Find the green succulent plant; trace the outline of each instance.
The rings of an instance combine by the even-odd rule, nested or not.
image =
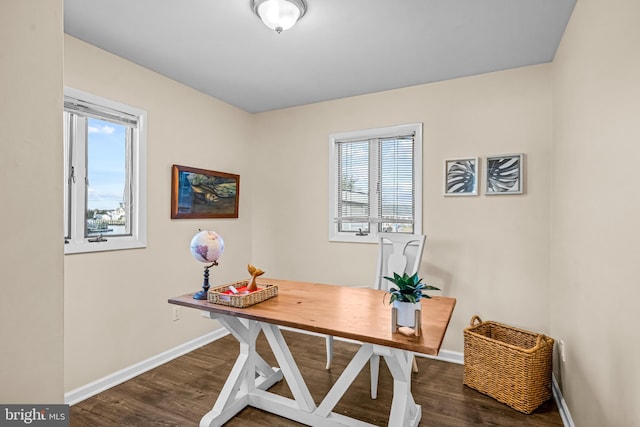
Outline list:
[[[425,290],[441,290],[434,286],[423,283],[421,278],[419,278],[417,273],[410,276],[406,273],[401,275],[394,273],[393,277],[383,277],[396,285],[396,287],[390,287],[387,292],[390,296],[389,301],[389,305],[395,301],[415,303],[419,301],[422,297],[431,298],[428,294],[422,292]]]

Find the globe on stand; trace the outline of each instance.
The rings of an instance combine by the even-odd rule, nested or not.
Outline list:
[[[193,257],[200,262],[210,264],[204,267],[204,278],[202,290],[193,295],[193,299],[206,300],[209,287],[209,268],[218,265],[218,260],[221,256],[224,250],[224,241],[220,235],[214,231],[210,231],[204,230],[197,233],[191,240],[190,250]]]

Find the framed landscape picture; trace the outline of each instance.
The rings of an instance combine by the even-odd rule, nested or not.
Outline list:
[[[444,192],[444,196],[473,196],[478,194],[478,157],[471,158],[451,159],[445,160],[445,174],[444,181],[445,185]]]
[[[524,170],[524,154],[511,154],[507,155],[491,156],[486,158],[486,195],[512,194],[523,194],[524,178],[523,172]]]
[[[176,165],[172,165],[171,219],[194,218],[238,218],[239,188],[239,175]]]

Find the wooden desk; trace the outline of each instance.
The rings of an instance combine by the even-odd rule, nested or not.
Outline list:
[[[193,299],[191,294],[168,299],[170,303],[207,311],[210,318],[218,320],[240,342],[240,354],[212,410],[201,419],[200,426],[220,426],[245,407],[252,406],[309,425],[336,426],[341,425],[372,426],[366,423],[332,412],[335,406],[372,356],[378,355],[384,358],[394,379],[394,389],[389,426],[417,426],[421,417],[421,407],[415,403],[410,390],[412,361],[411,351],[437,356],[455,305],[454,298],[438,297],[422,300],[422,336],[412,337],[391,333],[391,310],[388,304],[383,303],[384,291],[282,280],[262,279],[258,283],[277,283],[280,289],[278,296],[244,309],[223,306]],[[284,326],[361,341],[363,344],[321,403],[316,406],[278,327]],[[260,331],[264,333],[280,367],[270,367],[256,351],[256,339]],[[295,399],[289,399],[265,391],[282,378],[283,374]]]

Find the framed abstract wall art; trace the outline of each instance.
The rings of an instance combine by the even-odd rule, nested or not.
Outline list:
[[[239,190],[239,175],[176,165],[172,165],[171,219],[196,218],[238,218]]]
[[[485,193],[488,195],[511,194],[522,194],[524,186],[524,154],[512,154],[508,155],[491,156],[486,158],[486,188]]]
[[[471,158],[451,159],[445,160],[445,174],[444,181],[445,185],[444,192],[444,196],[473,196],[478,194],[478,157]]]

